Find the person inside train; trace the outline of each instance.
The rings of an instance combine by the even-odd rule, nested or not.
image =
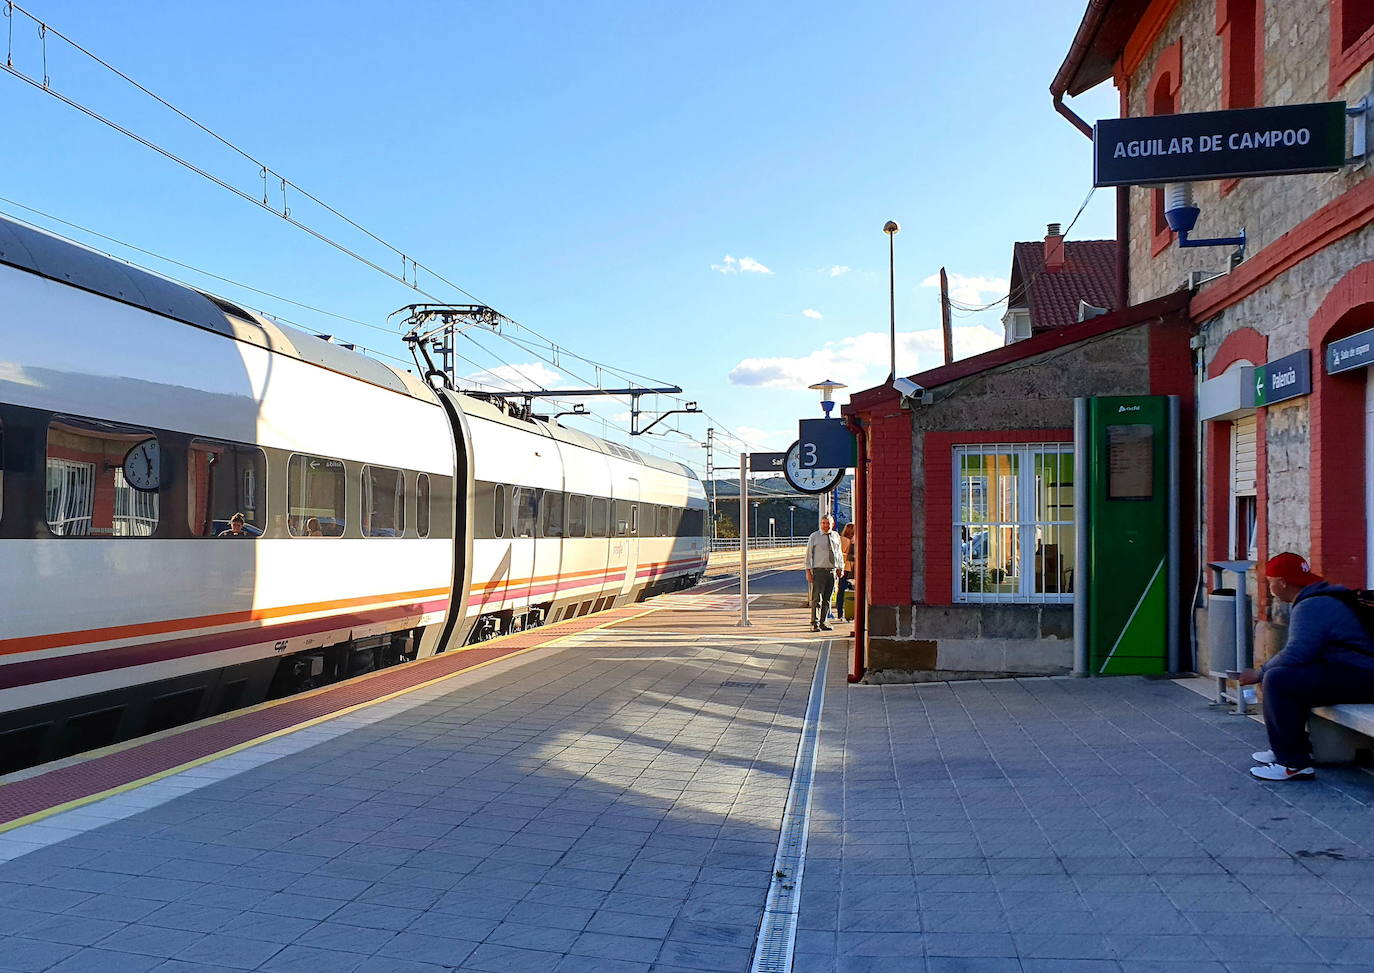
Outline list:
[[[309,517],[305,523],[305,535],[311,537],[320,537],[324,536],[319,520],[315,517]]]
[[[240,512],[236,512],[231,517],[229,521],[229,528],[219,533],[218,537],[233,537],[244,538],[252,536],[245,531],[245,519],[244,514]]]

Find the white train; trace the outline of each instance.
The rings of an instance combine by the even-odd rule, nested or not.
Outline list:
[[[403,371],[40,231],[0,219],[0,774],[528,626],[585,614],[697,583],[707,563],[706,499],[693,471],[472,396],[437,390]]]

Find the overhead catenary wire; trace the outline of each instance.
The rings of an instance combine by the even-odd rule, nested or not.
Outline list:
[[[419,283],[420,271],[481,305],[485,302],[435,269],[423,263],[288,178],[262,160],[181,109],[65,33],[42,20],[14,0],[5,0],[4,9],[9,22],[9,46],[3,68],[15,77],[228,192],[263,209],[363,265],[437,302],[443,299]],[[49,74],[47,45],[49,36],[61,41],[252,165],[264,183],[261,199],[195,162],[138,133],[83,102],[53,88]],[[400,275],[291,213],[287,195],[288,191],[316,205],[401,260]],[[43,66],[41,76],[36,78],[13,64],[13,33],[15,14],[21,15],[36,25],[42,44]],[[93,235],[179,267],[317,313],[367,327],[376,326],[237,282],[88,230]],[[543,341],[551,351],[554,367],[561,367],[560,357],[567,355],[608,374],[648,379],[642,375],[582,356],[553,341],[537,330],[503,314],[507,321]],[[268,185],[274,179],[282,192],[280,209],[269,200]],[[517,367],[495,355],[496,360],[518,371]],[[48,217],[63,225],[77,226],[53,217]],[[686,401],[673,395],[673,401]]]

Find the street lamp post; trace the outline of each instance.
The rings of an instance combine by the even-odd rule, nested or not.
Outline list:
[[[795,505],[789,505],[789,539],[794,539],[795,537],[794,521]]]
[[[827,379],[808,387],[820,392],[823,416],[827,419],[831,419],[835,403],[833,399],[834,393],[838,390],[848,386],[842,383]],[[836,492],[832,490],[818,501],[818,514],[822,519],[829,513],[833,515],[833,510]]]
[[[898,222],[889,220],[883,227],[883,232],[889,236],[889,273],[890,295],[890,357],[891,369],[888,382],[894,381],[897,375],[895,364],[895,267],[894,238],[900,229]]]
[[[752,504],[753,512],[753,535],[756,539],[759,535],[758,530],[758,514],[759,502],[753,502]]]

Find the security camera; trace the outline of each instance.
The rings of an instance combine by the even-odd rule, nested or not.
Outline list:
[[[918,396],[924,391],[923,387],[905,377],[899,377],[893,380],[891,387],[898,392],[903,398],[910,399]]]

